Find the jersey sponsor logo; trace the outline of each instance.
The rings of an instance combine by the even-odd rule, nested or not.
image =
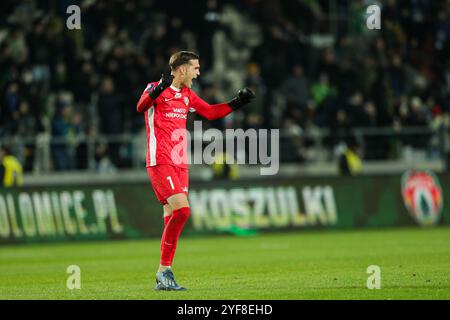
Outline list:
[[[176,118],[187,119],[187,110],[183,108],[174,108],[173,107],[172,112],[169,112],[165,113],[165,116],[169,118]]]
[[[165,117],[170,118],[176,118],[183,119],[187,119],[187,115],[185,114],[178,113],[172,112],[168,113],[165,113]]]
[[[422,171],[416,170],[409,170],[402,175],[402,195],[406,208],[417,224],[424,226],[434,226],[439,220],[443,206],[443,196],[441,187],[438,178],[430,171],[426,170]]]

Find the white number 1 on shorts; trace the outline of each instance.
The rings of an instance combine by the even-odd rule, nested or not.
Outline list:
[[[168,176],[167,179],[169,180],[172,190],[176,189],[174,187],[174,186],[173,182],[170,176]]]

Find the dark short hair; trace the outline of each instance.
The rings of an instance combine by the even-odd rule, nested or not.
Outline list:
[[[199,56],[196,54],[192,52],[186,51],[181,51],[175,53],[171,56],[169,61],[169,65],[172,71],[176,69],[180,66],[189,63],[190,60],[198,60]]]

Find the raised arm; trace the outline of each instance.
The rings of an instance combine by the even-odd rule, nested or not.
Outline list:
[[[163,74],[159,83],[156,86],[154,83],[150,83],[144,91],[141,96],[137,104],[137,112],[144,112],[148,110],[152,106],[154,102],[161,93],[168,87],[172,84],[173,79],[173,75],[169,74]]]
[[[149,92],[154,86],[154,84],[149,84],[148,86],[141,95],[141,96],[137,104],[137,112],[144,112],[148,110],[153,104],[154,103],[154,99],[151,98],[149,94]]]
[[[245,88],[238,91],[238,96],[226,103],[222,103],[210,105],[194,93],[193,96],[193,100],[191,105],[195,110],[199,114],[209,120],[213,120],[221,118],[249,103],[255,96],[253,92],[249,88]]]

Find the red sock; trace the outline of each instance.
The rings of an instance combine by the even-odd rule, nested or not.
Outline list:
[[[167,225],[172,217],[172,215],[168,216],[164,216],[164,229],[161,241],[160,250],[162,255],[163,249],[163,244],[164,236],[166,231]]]
[[[171,217],[172,216],[164,216],[164,226],[166,227]]]
[[[161,241],[161,256],[160,265],[171,266],[174,256],[178,240],[184,225],[188,218],[190,214],[190,207],[184,207],[177,210],[173,210],[171,218],[168,222],[164,230]]]

